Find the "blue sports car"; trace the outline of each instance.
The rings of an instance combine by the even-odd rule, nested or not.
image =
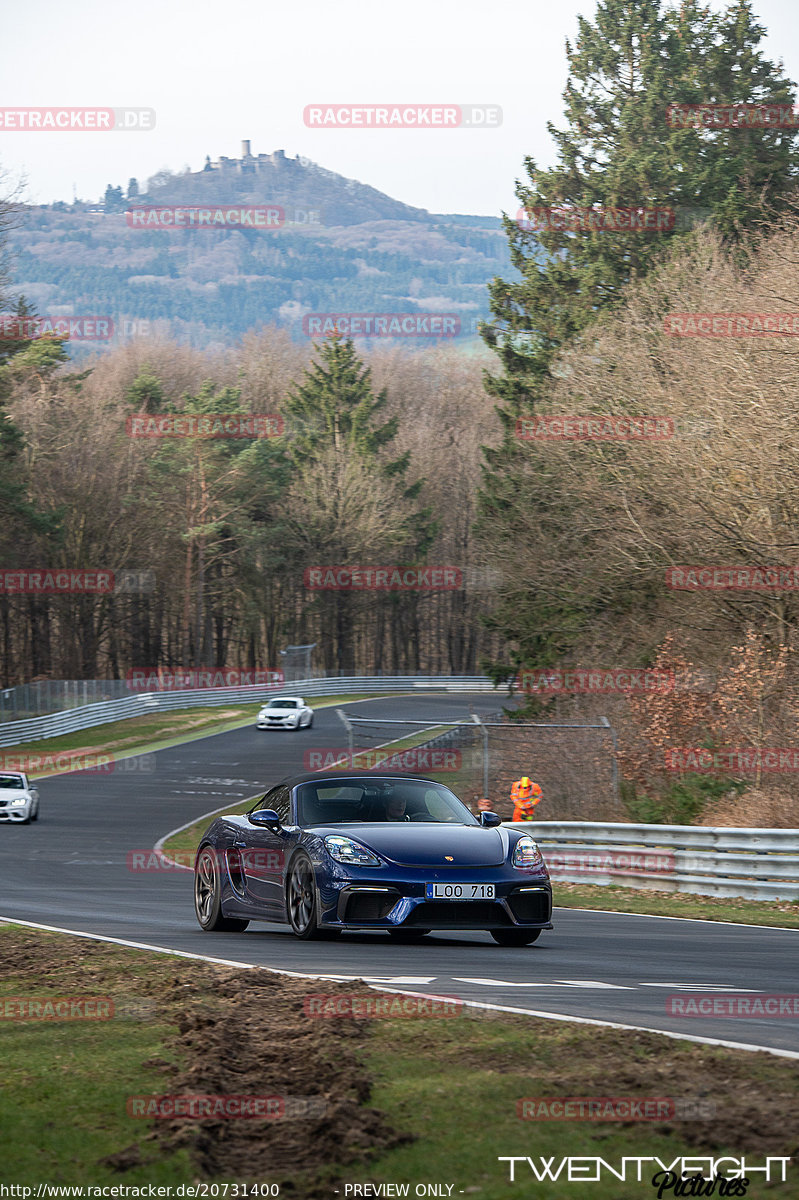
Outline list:
[[[335,774],[326,771],[291,778],[272,789],[245,815],[221,815],[204,832],[195,861],[195,911],[203,930],[243,931],[251,920],[288,922],[296,936],[307,939],[348,930],[384,930],[396,938],[414,942],[433,930],[487,930],[501,946],[525,946],[551,926],[552,894],[548,871],[534,839],[524,831],[503,827],[497,814],[482,812],[478,820],[447,786],[419,776],[355,771]]]

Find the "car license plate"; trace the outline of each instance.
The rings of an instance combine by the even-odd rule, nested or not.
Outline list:
[[[491,900],[495,898],[495,885],[486,883],[426,883],[426,898],[457,901],[468,900]]]

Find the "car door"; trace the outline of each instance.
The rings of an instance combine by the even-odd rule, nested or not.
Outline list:
[[[242,866],[248,897],[266,914],[279,919],[284,913],[283,883],[286,843],[286,836],[280,832],[274,833],[267,828],[247,824],[246,847],[241,847]],[[269,791],[256,807],[259,809],[272,809],[276,811],[283,826],[290,824],[290,788],[281,785]]]

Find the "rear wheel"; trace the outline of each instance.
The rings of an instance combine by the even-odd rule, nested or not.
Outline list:
[[[221,907],[221,882],[219,874],[217,853],[211,846],[206,846],[199,855],[195,869],[194,903],[197,920],[204,931],[217,931],[240,932],[248,927],[249,921],[223,917]]]
[[[399,928],[387,930],[389,934],[395,941],[405,943],[411,943],[420,941],[432,931],[430,929],[410,928],[406,929]]]
[[[514,929],[498,929],[490,931],[492,938],[500,945],[510,947],[519,947],[529,945],[536,941],[542,931],[539,929],[534,930]]]
[[[323,936],[318,926],[316,888],[312,865],[306,854],[300,853],[293,860],[289,876],[287,891],[287,909],[292,930],[297,937],[304,939],[311,939]]]

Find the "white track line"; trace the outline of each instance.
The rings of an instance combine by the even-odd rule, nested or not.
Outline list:
[[[458,997],[446,996],[447,999],[458,999],[466,1007],[481,1010],[494,1011],[548,1020],[575,1023],[635,1032],[647,1032],[672,1039],[753,1052],[763,1052],[776,1056],[799,1060],[799,1052],[663,1030],[650,1027],[625,1024],[597,1019],[510,1006],[496,1005],[479,1001],[462,1000]],[[176,950],[139,942],[7,917],[0,915],[0,923],[9,924],[65,934],[91,940],[119,945],[126,947],[243,969],[260,969],[270,973],[292,977],[325,980],[332,976],[292,971]],[[426,999],[441,998],[431,994],[377,984],[366,984],[370,989]]]

